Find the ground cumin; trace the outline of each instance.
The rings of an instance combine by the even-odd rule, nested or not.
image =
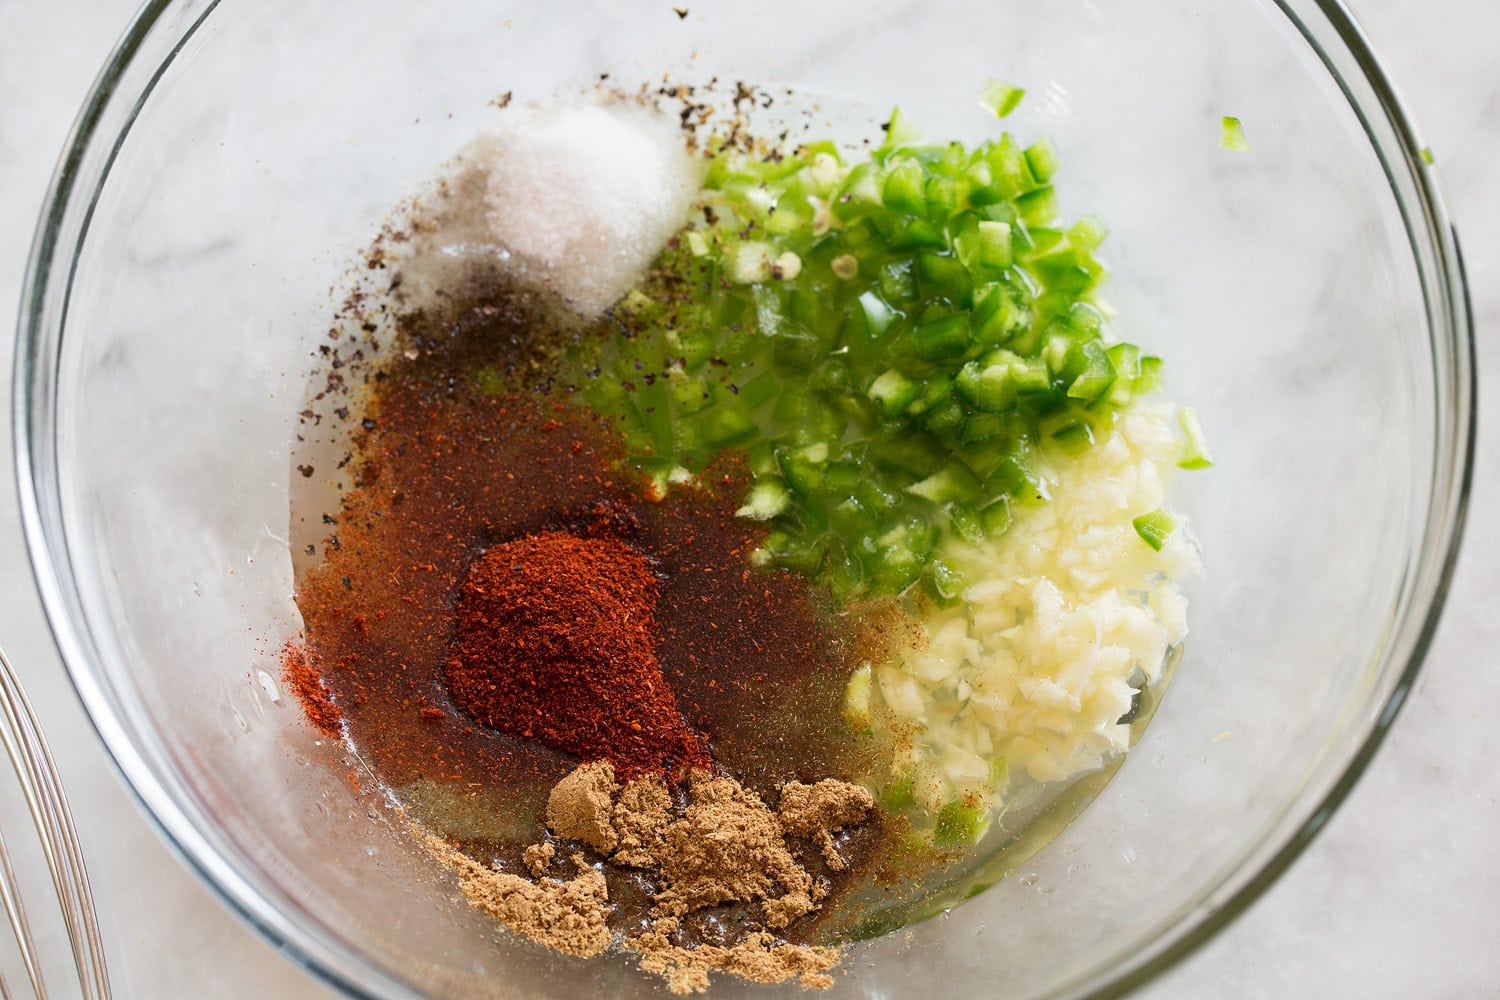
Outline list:
[[[558,837],[585,842],[612,866],[648,869],[662,881],[645,929],[624,939],[622,947],[639,955],[642,970],[663,977],[674,993],[701,992],[709,986],[709,972],[728,973],[760,984],[798,980],[806,987],[827,988],[839,956],[837,949],[791,943],[772,933],[817,908],[827,888],[799,863],[785,839],[788,835],[816,840],[824,853],[838,858],[831,831],[863,822],[873,807],[872,797],[861,787],[828,778],[811,785],[789,783],[781,790],[781,815],[768,808],[759,796],[733,779],[695,770],[688,779],[688,803],[677,809],[660,773],[619,784],[608,761],[581,765],[552,788],[547,810],[549,829]],[[435,838],[427,838],[433,854],[456,869],[469,903],[525,936],[573,954],[596,955],[610,943],[605,920],[609,911],[605,878],[575,853],[579,874],[568,883],[540,877],[556,854],[551,842],[528,847],[524,861],[537,881],[487,868]],[[728,944],[686,946],[681,939],[682,920],[696,910],[724,903],[759,905],[761,927]]]
[[[691,949],[673,945],[671,936],[677,922],[669,918],[654,922],[646,932],[626,941],[625,947],[641,955],[640,968],[647,973],[663,976],[671,993],[682,994],[705,992],[710,985],[709,972],[718,971],[761,984],[776,984],[796,979],[806,988],[828,989],[834,980],[826,973],[837,965],[840,955],[838,949],[787,943],[766,932],[753,933],[731,946],[700,945]]]
[[[614,862],[621,865],[644,868],[651,867],[664,848],[663,838],[672,821],[672,799],[664,781],[659,775],[647,775],[625,784],[614,804],[613,821],[618,840],[613,856]]]
[[[604,875],[587,865],[581,853],[573,856],[579,872],[572,880],[540,879],[533,881],[483,865],[431,834],[425,838],[425,846],[434,857],[452,867],[459,876],[461,891],[472,907],[534,941],[566,953],[582,957],[596,956],[608,948],[612,938],[606,922],[610,912]]]
[[[556,855],[555,846],[549,843],[542,843],[529,846],[523,854],[523,860],[532,875],[539,878],[551,863]]]
[[[762,901],[767,926],[777,930],[813,910],[826,891],[793,857],[785,843],[779,821],[756,794],[730,778],[714,777],[700,771],[691,779],[691,805],[664,832],[661,849],[652,860],[668,885],[657,897],[656,914],[677,918],[718,903]]]
[[[825,779],[811,785],[794,782],[784,785],[781,790],[778,818],[785,831],[792,836],[812,838],[817,842],[830,869],[841,872],[847,864],[839,853],[832,835],[846,827],[861,823],[875,805],[873,795],[865,787],[830,779]]]
[[[548,826],[558,837],[580,840],[602,854],[608,854],[615,849],[620,839],[614,828],[614,796],[618,790],[612,766],[607,762],[599,762],[579,767],[558,783],[549,794],[546,816]]]

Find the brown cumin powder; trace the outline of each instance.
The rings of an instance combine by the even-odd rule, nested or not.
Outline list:
[[[423,843],[433,856],[453,868],[459,876],[461,891],[472,907],[532,940],[568,954],[585,957],[601,954],[609,945],[612,937],[606,924],[609,908],[605,876],[589,866],[580,853],[573,857],[579,873],[571,880],[540,879],[534,881],[486,867],[435,836],[427,835]]]
[[[645,930],[623,940],[622,947],[639,955],[641,970],[663,977],[673,993],[703,992],[713,971],[760,983],[800,982],[805,987],[828,988],[838,949],[791,943],[772,933],[818,907],[828,886],[802,866],[785,840],[788,835],[812,839],[835,870],[844,864],[831,833],[864,821],[875,804],[865,788],[829,778],[810,785],[793,782],[781,788],[781,813],[772,811],[757,794],[731,778],[694,770],[688,778],[688,804],[676,809],[661,774],[649,775],[619,785],[608,761],[581,765],[553,787],[546,812],[553,835],[587,844],[609,865],[648,869],[662,880]],[[568,881],[541,877],[557,851],[550,842],[530,846],[524,860],[536,880],[486,867],[432,835],[424,839],[429,852],[457,872],[463,893],[470,905],[530,939],[576,956],[600,955],[612,942],[607,920],[611,910],[605,877],[578,852],[571,857],[579,873]],[[727,945],[684,945],[680,939],[683,918],[704,907],[733,902],[760,905],[762,927]]]

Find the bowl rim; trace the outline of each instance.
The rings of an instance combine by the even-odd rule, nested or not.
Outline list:
[[[168,11],[189,0],[147,0],[99,72],[73,125],[50,183],[29,253],[21,297],[12,385],[14,465],[23,530],[34,576],[57,649],[107,758],[152,826],[178,857],[225,905],[302,968],[334,988],[355,997],[422,996],[413,988],[323,928],[280,910],[227,860],[140,753],[91,664],[87,627],[78,623],[76,593],[65,546],[58,497],[44,495],[50,473],[37,474],[52,450],[38,435],[52,430],[50,380],[56,365],[45,349],[54,339],[46,329],[48,281],[59,274],[70,287],[91,211],[126,134],[167,67],[221,2],[210,0],[184,29],[138,95],[119,136],[104,136],[100,126],[128,68]],[[1409,206],[1394,192],[1413,251],[1424,237],[1433,255],[1437,301],[1428,300],[1429,335],[1435,347],[1446,349],[1451,403],[1446,436],[1441,418],[1417,581],[1389,647],[1404,634],[1409,652],[1388,696],[1331,785],[1315,801],[1299,804],[1300,817],[1280,845],[1258,860],[1243,856],[1235,873],[1255,869],[1221,901],[1172,918],[1169,931],[1146,957],[1125,969],[1101,973],[1097,966],[1055,995],[1116,998],[1142,986],[1196,950],[1246,910],[1290,867],[1327,823],[1365,771],[1408,698],[1435,635],[1460,551],[1472,485],[1477,423],[1477,382],[1472,310],[1459,240],[1425,147],[1374,49],[1342,0],[1310,0],[1375,97],[1376,107],[1367,107],[1354,95],[1324,44],[1287,0],[1274,0],[1275,7],[1316,54],[1360,122],[1393,188],[1399,176],[1414,185],[1416,204]],[[89,199],[75,246],[62,246],[66,214],[81,193]],[[1396,139],[1394,164],[1372,131],[1371,114],[1378,114]],[[100,142],[110,146],[100,165],[85,162]],[[65,305],[56,326],[65,326]]]

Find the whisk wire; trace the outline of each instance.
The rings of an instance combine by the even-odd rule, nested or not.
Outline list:
[[[79,840],[54,761],[35,714],[9,660],[0,649],[0,712],[4,717],[0,738],[17,776],[43,852],[71,946],[77,976],[84,1000],[107,1000],[111,997],[103,946]],[[46,994],[33,939],[21,902],[21,895],[3,842],[0,838],[0,892],[36,997],[45,1000]]]
[[[3,835],[0,833],[0,897],[18,946],[19,951],[34,993],[39,1000],[45,1000],[46,994],[29,924]],[[10,1000],[11,992],[4,976],[0,973],[0,996]]]

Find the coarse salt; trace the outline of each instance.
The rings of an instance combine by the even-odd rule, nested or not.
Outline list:
[[[512,114],[479,152],[479,164],[487,173],[485,196],[489,229],[494,240],[510,252],[513,265],[523,277],[545,284],[583,315],[597,315],[631,290],[672,235],[680,228],[700,187],[701,169],[674,122],[651,110],[628,105],[578,105],[526,110]]]

